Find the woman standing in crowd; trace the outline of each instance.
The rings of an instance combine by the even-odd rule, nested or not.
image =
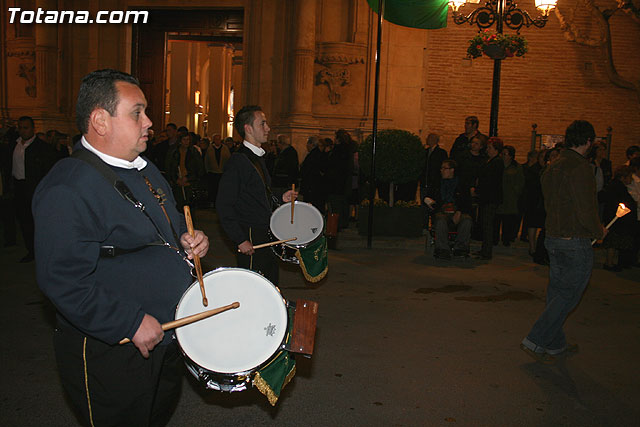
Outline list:
[[[486,162],[479,171],[478,184],[476,190],[479,194],[480,212],[482,224],[482,232],[483,238],[481,250],[477,253],[478,259],[491,260],[492,256],[495,217],[498,206],[502,203],[502,180],[504,164],[499,155],[503,148],[503,143],[501,139],[497,137],[492,137],[488,139],[486,152],[488,157]]]
[[[504,246],[509,246],[516,239],[519,226],[519,200],[524,186],[525,180],[522,166],[515,161],[516,149],[510,145],[505,145],[501,154],[504,166],[502,181],[502,185],[503,193],[502,202],[497,209],[497,218],[495,234],[497,236],[499,229],[501,223],[502,226],[502,241]]]
[[[534,256],[536,245],[537,230],[544,227],[545,216],[544,205],[540,180],[542,168],[539,158],[542,157],[539,152],[534,150],[528,154],[528,165],[524,168],[525,184],[523,195],[523,233],[527,233],[527,238],[529,245],[529,255]]]

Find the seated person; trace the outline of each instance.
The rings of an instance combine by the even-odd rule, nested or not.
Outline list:
[[[441,168],[441,180],[440,185],[430,191],[424,201],[431,210],[435,232],[435,251],[433,255],[437,258],[450,259],[451,255],[448,238],[449,229],[457,231],[452,254],[457,257],[465,257],[469,255],[469,248],[472,223],[471,215],[471,199],[469,189],[456,175],[455,170],[457,163],[453,160],[448,159],[443,161]]]

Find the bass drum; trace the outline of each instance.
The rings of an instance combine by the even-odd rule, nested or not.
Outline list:
[[[276,287],[259,273],[239,268],[220,268],[204,275],[203,281],[210,306],[223,306],[238,301],[240,304],[239,308],[220,313],[208,318],[176,329],[176,336],[188,370],[209,389],[232,392],[245,390],[251,382],[253,374],[261,367],[269,362],[284,345],[288,326],[288,313],[285,301]],[[199,313],[208,309],[203,306],[199,283],[195,281],[184,293],[176,309],[176,319]]]

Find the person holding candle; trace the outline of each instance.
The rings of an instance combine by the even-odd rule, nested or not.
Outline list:
[[[618,218],[615,223],[610,226],[608,235],[604,240],[602,246],[606,251],[606,260],[603,266],[604,269],[610,271],[620,271],[627,266],[624,261],[623,253],[631,251],[634,246],[635,229],[637,204],[626,187],[633,182],[633,172],[631,167],[623,165],[615,168],[614,178],[604,189],[600,195],[600,200],[603,205],[603,219],[605,223],[609,223],[616,215],[618,208],[621,203],[630,210],[629,214]],[[618,254],[618,262],[614,265],[614,260]]]

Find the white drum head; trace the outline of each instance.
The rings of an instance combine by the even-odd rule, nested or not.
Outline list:
[[[265,362],[275,353],[283,341],[287,327],[287,310],[285,302],[278,290],[266,278],[252,271],[236,268],[220,268],[206,274],[203,279],[209,306],[203,307],[200,287],[197,281],[190,286],[181,298],[176,311],[176,319],[230,304],[236,301],[240,303],[240,308],[228,310],[203,320],[176,329],[176,335],[183,352],[196,364],[208,370],[221,373],[238,373],[253,369]]]
[[[324,220],[320,212],[311,204],[299,201],[295,201],[294,212],[294,221],[291,225],[291,202],[282,205],[273,212],[270,219],[270,228],[277,240],[282,240],[297,237],[297,240],[286,243],[286,245],[294,247],[303,246],[313,241],[322,234],[324,225]]]

